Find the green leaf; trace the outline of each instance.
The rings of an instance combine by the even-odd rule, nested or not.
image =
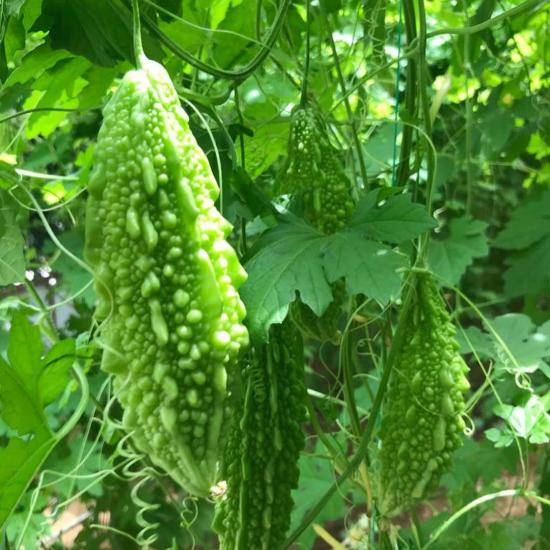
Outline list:
[[[32,325],[22,313],[17,311],[13,313],[7,354],[9,363],[0,356],[0,420],[10,428],[7,446],[0,446],[0,531],[45,459],[58,441],[55,434],[50,430],[42,405],[59,394],[61,383],[66,381],[66,373],[70,365],[62,357],[68,353],[74,355],[74,340],[60,342],[49,351],[45,358],[41,359],[43,348],[38,327]]]
[[[18,16],[21,9],[25,2],[25,0],[6,0],[5,4],[6,16]]]
[[[392,123],[388,123],[379,127],[374,135],[367,140],[363,145],[363,149],[367,168],[367,173],[374,176],[391,167],[394,154],[395,142],[395,125]],[[398,144],[396,154],[398,159],[400,146]]]
[[[492,357],[495,351],[493,338],[488,334],[477,327],[473,326],[463,330],[458,330],[457,335],[457,339],[460,345],[460,353],[464,354],[471,353],[475,350],[476,354],[481,358]]]
[[[538,395],[532,395],[528,401],[524,406],[513,406],[505,404],[497,404],[494,408],[494,413],[508,422],[512,430],[507,426],[501,433],[505,435],[514,433],[518,436],[525,439],[534,444],[544,444],[550,442],[550,416],[546,411],[550,406],[550,401],[547,399],[546,405]],[[495,434],[490,434],[489,438]]]
[[[499,368],[506,368],[516,372],[533,373],[540,369],[550,377],[550,367],[543,359],[550,356],[550,321],[538,328],[533,323],[527,315],[512,313],[497,317],[491,323],[493,328],[499,335],[514,358],[517,365],[512,362],[499,343],[495,342],[496,353],[492,355],[499,360]]]
[[[401,277],[398,271],[406,267],[408,261],[406,256],[397,252],[386,245],[362,238],[361,233],[355,230],[350,229],[332,235],[324,257],[324,265],[329,281],[333,282],[341,278],[345,278],[348,291],[352,294],[362,294],[384,304],[400,295]]]
[[[360,293],[384,303],[400,294],[401,278],[398,271],[407,265],[407,258],[386,245],[365,239],[360,230],[350,229],[327,236],[319,233],[306,223],[282,223],[262,236],[256,246],[255,253],[245,266],[249,276],[240,293],[246,305],[250,331],[253,338],[265,340],[269,326],[283,321],[288,311],[288,307],[298,293],[302,302],[309,306],[317,315],[321,315],[331,302],[331,283],[341,278],[345,279],[348,291],[353,294]]]
[[[464,444],[455,452],[452,470],[443,476],[441,484],[452,490],[459,490],[466,484],[474,486],[482,479],[484,485],[488,485],[501,476],[503,469],[513,472],[517,462],[517,456],[512,449],[501,452],[495,455],[494,445],[483,439],[479,440],[464,437]],[[489,430],[485,432],[486,436]]]
[[[15,210],[12,205],[13,203],[5,192],[0,189],[0,286],[8,285],[17,282],[23,281],[25,276],[25,261],[24,250],[25,242],[16,221],[16,215]]]
[[[264,340],[271,324],[282,322],[286,316],[289,304],[295,300],[297,290],[302,300],[318,315],[322,314],[331,301],[331,290],[323,272],[321,257],[321,248],[327,239],[305,224],[290,224],[284,223],[265,233],[258,245],[261,249],[245,265],[249,278],[241,289],[241,295],[247,307],[249,326],[252,335]]]
[[[8,21],[4,38],[4,47],[7,60],[8,59],[13,59],[17,51],[24,49],[25,45],[25,29],[21,20],[15,17],[11,17]]]
[[[495,239],[495,247],[519,251],[505,260],[509,268],[504,276],[505,284],[505,293],[511,297],[522,295],[533,295],[548,289],[550,285],[550,190],[545,192],[520,205],[513,213],[506,227]]]
[[[15,507],[43,461],[56,443],[55,437],[49,429],[37,394],[29,392],[29,386],[36,385],[36,380],[31,385],[28,380],[23,380],[13,367],[0,358],[0,417],[17,435],[10,438],[7,446],[0,448],[0,462],[2,466],[0,470],[0,530]]]
[[[176,43],[186,50],[189,54],[194,54],[203,46],[209,44],[209,38],[206,32],[196,27],[201,27],[201,13],[197,12],[191,4],[186,4],[185,11],[185,16],[184,20],[159,21],[159,26],[160,30]]]
[[[489,441],[493,442],[495,448],[500,448],[509,447],[514,442],[514,438],[512,432],[506,428],[503,430],[496,428],[491,428],[485,431],[485,435]]]
[[[488,252],[487,238],[485,234],[487,223],[466,216],[451,221],[449,225],[449,236],[443,240],[430,240],[428,251],[428,261],[433,271],[449,285],[455,285],[459,282],[467,267],[471,265],[474,259],[485,256]]]
[[[481,530],[472,537],[475,543],[479,542],[483,543],[482,550],[515,550],[523,548],[537,548],[536,542],[543,542],[538,539],[539,523],[534,516],[527,514],[517,517],[510,514],[505,521],[493,522],[488,525],[486,529]],[[538,548],[544,548],[544,545]],[[534,542],[535,545],[529,544]]]
[[[54,70],[47,73],[33,84],[33,93],[24,104],[24,108],[32,108],[47,109],[51,107],[69,109],[78,107],[78,95],[89,83],[80,76],[90,67],[90,62],[83,58],[77,57],[66,62],[60,63]],[[28,121],[25,133],[30,140],[40,135],[47,136],[57,129],[62,121],[67,118],[69,112],[59,111],[42,111],[32,113]]]
[[[213,0],[210,11],[210,18],[211,22],[210,25],[212,29],[216,29],[220,23],[224,19],[229,8],[232,2],[231,0]]]
[[[128,18],[124,17],[105,0],[81,0],[67,3],[63,0],[43,0],[42,15],[33,27],[33,30],[48,31],[53,49],[64,49],[87,58],[94,64],[106,67],[114,66],[120,59],[132,59],[131,13],[127,10]]]
[[[535,200],[528,201],[520,205],[514,210],[506,227],[497,237],[494,242],[494,246],[510,250],[521,250],[532,245],[541,239],[550,235],[550,191],[547,191]]]
[[[24,314],[18,311],[14,311],[12,317],[8,351],[7,353],[9,361],[25,385],[30,394],[37,394],[38,390],[38,379],[42,367],[41,360],[43,345],[41,340],[39,327],[32,325]]]
[[[69,52],[62,50],[52,50],[48,44],[43,44],[30,52],[23,58],[21,65],[14,70],[6,80],[2,87],[2,92],[12,86],[19,83],[23,84],[37,79],[61,60],[72,56]]]
[[[268,124],[261,127],[256,131],[252,137],[244,135],[244,143],[246,154],[246,163],[248,172],[253,179],[257,178],[273,164],[281,155],[285,154],[288,140],[288,123]],[[236,152],[240,157],[240,142]]]
[[[540,293],[547,292],[550,287],[550,234],[532,246],[523,251],[521,251],[506,259],[506,264],[510,267],[504,275],[505,287],[505,294],[509,297],[513,297],[523,295],[536,295]]]
[[[52,346],[43,359],[41,363],[41,371],[39,381],[40,398],[43,405],[46,405],[57,399],[67,386],[70,380],[69,371],[75,360],[75,343],[74,339],[68,339],[58,342]]]
[[[413,239],[437,225],[434,219],[430,217],[424,206],[417,203],[412,202],[410,194],[403,194],[391,196],[377,206],[378,191],[372,191],[360,200],[350,224],[351,227],[364,231],[368,237],[378,240],[399,243]]]

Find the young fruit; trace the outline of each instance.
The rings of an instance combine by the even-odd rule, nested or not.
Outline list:
[[[406,511],[438,485],[441,475],[450,468],[453,453],[461,444],[461,434],[465,426],[461,415],[465,409],[463,393],[470,387],[466,377],[468,369],[458,351],[459,346],[455,338],[455,328],[451,321],[444,302],[431,276],[423,273],[417,277],[415,307],[405,322],[408,332],[407,339],[396,356],[382,413],[378,477],[379,497],[378,507],[382,516],[388,518]]]
[[[237,398],[232,413],[232,422],[223,460],[221,476],[226,484],[226,492],[217,505],[214,529],[220,534],[220,550],[273,550],[281,545],[290,524],[290,516],[293,505],[291,492],[297,485],[299,473],[298,458],[305,441],[301,425],[305,418],[304,358],[301,337],[286,320],[282,325],[272,327],[269,343],[262,348],[244,372],[241,397]]]

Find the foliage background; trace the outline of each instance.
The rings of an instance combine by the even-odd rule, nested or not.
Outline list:
[[[331,302],[330,282],[343,276],[357,305],[368,299],[354,320],[356,360],[355,399],[359,411],[368,411],[376,390],[386,328],[394,319],[394,309],[414,239],[429,231],[428,263],[445,287],[471,371],[472,392],[470,413],[473,434],[456,456],[454,471],[445,477],[436,499],[418,510],[412,526],[404,520],[400,534],[402,547],[423,547],[452,514],[482,495],[523,487],[548,497],[550,338],[550,209],[549,10],[545,2],[507,0],[403,2],[336,0],[312,2],[310,22],[311,54],[307,94],[316,101],[361,198],[354,218],[346,230],[328,238],[315,235],[309,227],[277,214],[287,205],[274,191],[286,153],[290,110],[299,102],[304,75],[307,25],[305,2],[291,2],[272,42],[268,37],[279,6],[255,0],[146,0],[142,3],[145,53],[166,65],[191,116],[192,128],[222,185],[222,212],[235,225],[234,242],[242,254],[251,278],[243,291],[253,335],[260,338],[270,323],[280,321],[297,292],[318,314]],[[52,523],[74,500],[82,504],[81,531],[73,545],[78,548],[134,548],[136,543],[112,528],[136,537],[142,527],[135,519],[139,504],[131,492],[133,482],[120,475],[123,457],[111,458],[121,435],[99,420],[106,402],[106,378],[98,367],[99,352],[91,337],[94,294],[82,257],[85,190],[102,108],[122,74],[132,66],[132,30],[128,3],[121,0],[6,0],[0,3],[0,324],[2,421],[0,425],[0,481],[19,465],[24,451],[7,461],[11,429],[25,434],[24,418],[43,434],[45,445],[56,443],[54,435],[82,405],[70,368],[76,362],[87,375],[91,396],[79,421],[54,448],[7,523],[3,545],[19,543],[30,549],[52,534]],[[538,501],[506,498],[487,501],[454,521],[431,548],[514,549],[549,544],[550,514]],[[145,502],[160,504],[146,516],[162,525],[155,547],[214,548],[209,503],[182,499],[163,479],[147,483],[139,494]],[[325,439],[350,456],[357,445],[343,401],[338,347],[310,342],[308,381]],[[359,475],[334,494],[314,522],[350,547],[366,548],[365,487]],[[301,483],[295,494],[294,527],[313,504],[332,485],[338,466],[313,426],[308,426],[308,448],[301,460]],[[425,53],[413,45],[406,14],[425,7],[428,38]],[[6,408],[10,367],[25,375],[27,400]],[[309,527],[300,538],[301,548],[327,548],[326,535]],[[433,219],[422,206],[433,177]],[[483,29],[473,34],[460,30],[477,24]],[[30,491],[39,481],[45,485],[38,494]],[[39,412],[30,420],[29,403]],[[517,10],[512,17],[499,17],[508,10]]]

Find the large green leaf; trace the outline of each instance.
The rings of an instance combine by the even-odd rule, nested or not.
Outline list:
[[[241,290],[241,294],[246,304],[250,330],[253,336],[265,338],[270,324],[282,322],[286,316],[289,304],[296,299],[296,292],[300,293],[301,300],[320,316],[331,301],[331,290],[323,271],[321,252],[326,243],[326,238],[321,235],[308,225],[284,223],[267,232],[259,244],[260,249],[245,266],[249,276]]]
[[[90,66],[90,62],[80,56],[69,60],[58,63],[54,70],[49,71],[33,84],[33,93],[24,104],[25,108],[47,109],[45,111],[33,112],[28,121],[26,132],[28,138],[34,138],[40,135],[47,136],[56,130],[64,119],[68,116],[68,112],[58,111],[46,111],[50,108],[74,109],[78,107],[77,95],[87,86],[88,81],[81,77]]]
[[[505,288],[506,295],[511,297],[523,295],[534,295],[547,292],[550,288],[550,234],[547,237],[542,239],[532,246],[523,251],[518,252],[505,260],[509,268],[504,274]]]
[[[447,238],[442,240],[432,240],[429,245],[428,252],[428,261],[433,271],[447,284],[456,285],[466,270],[475,258],[485,256],[488,252],[487,238],[485,234],[487,223],[465,216],[451,221],[449,225],[449,234]]]
[[[361,233],[351,229],[346,231],[339,232],[330,237],[330,242],[323,257],[323,265],[329,281],[333,282],[341,278],[345,278],[347,288],[350,294],[362,294],[384,304],[400,295],[401,277],[400,272],[408,265],[408,258],[384,244],[362,238]]]
[[[14,312],[8,350],[9,363],[0,356],[0,419],[10,428],[8,445],[0,448],[0,530],[2,528],[45,459],[58,441],[56,435],[50,430],[43,408],[44,404],[56,398],[64,388],[64,384],[67,380],[67,372],[74,360],[74,341],[64,341],[53,347],[43,360],[41,357],[43,349],[39,330],[30,323],[22,313]]]
[[[373,191],[360,200],[358,204],[350,225],[359,230],[363,230],[367,236],[374,239],[396,243],[400,243],[414,238],[437,225],[435,221],[427,212],[424,206],[417,203],[413,203],[409,194],[393,195],[377,205],[379,192]]]
[[[299,295],[301,301],[309,306],[317,315],[321,315],[331,302],[331,283],[343,277],[350,294],[362,294],[383,303],[399,295],[401,281],[399,270],[407,265],[408,258],[384,244],[367,239],[363,235],[364,231],[352,227],[330,236],[322,235],[305,223],[284,223],[265,233],[257,244],[257,251],[245,265],[249,278],[242,288],[241,293],[247,307],[250,331],[253,338],[265,339],[269,325],[282,321],[286,316],[289,304]]]
[[[86,57],[95,64],[102,66],[113,66],[122,59],[133,59],[130,12],[127,18],[123,17],[107,0],[80,0],[76,2],[66,2],[62,0],[43,0],[42,15],[34,25],[33,30],[49,31],[50,41],[54,49],[64,49],[76,54]]]
[[[21,63],[10,75],[3,84],[2,88],[2,92],[7,89],[16,84],[23,84],[37,79],[57,64],[60,60],[72,57],[70,53],[64,50],[52,50],[49,44],[45,43],[26,54]]]
[[[505,260],[510,269],[504,274],[505,286],[505,291],[508,296],[515,296],[543,292],[550,288],[550,190],[545,192],[520,205],[513,213],[506,227],[495,239],[495,246],[509,250],[517,250],[517,252]]]
[[[520,205],[514,210],[506,227],[499,234],[494,241],[494,245],[500,248],[511,250],[522,250],[534,244],[543,238],[550,235],[550,190],[533,200],[528,201]]]

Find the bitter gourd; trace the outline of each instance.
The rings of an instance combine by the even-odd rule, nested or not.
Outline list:
[[[155,62],[144,59],[141,68],[127,73],[104,110],[104,116],[94,153],[94,166],[88,186],[85,257],[95,267],[98,302],[95,316],[102,321],[101,340],[104,349],[101,368],[113,374],[116,394],[123,408],[123,423],[132,433],[135,446],[191,493],[206,496],[214,483],[226,388],[226,369],[233,365],[242,346],[247,344],[248,334],[242,322],[245,312],[236,289],[247,278],[234,251],[225,239],[231,228],[214,206],[219,191],[206,157],[195,141],[173,85],[165,69]]]
[[[465,408],[463,394],[469,387],[466,376],[468,369],[458,351],[459,346],[455,338],[455,330],[442,298],[431,275],[422,274],[417,276],[415,300],[411,313],[405,321],[407,339],[397,352],[382,413],[380,436],[381,446],[379,456],[379,509],[382,516],[389,518],[408,510],[431,490],[437,487],[441,475],[450,467],[453,453],[461,444],[461,433],[465,427],[461,414]]]
[[[305,415],[304,355],[301,337],[287,320],[281,325],[272,327],[269,343],[262,348],[243,374],[243,394],[233,411],[231,428],[225,451],[221,475],[226,484],[226,492],[217,505],[214,527],[220,535],[220,550],[272,550],[278,548],[283,541],[289,526],[292,507],[291,490],[296,487],[299,475],[298,462],[299,454],[304,445],[304,435],[301,428]]]
[[[288,148],[288,162],[280,178],[282,191],[300,199],[302,203],[305,219],[319,231],[325,234],[331,234],[343,228],[349,220],[353,212],[355,203],[352,186],[343,169],[339,153],[328,140],[327,131],[320,118],[312,107],[299,106],[292,112]],[[346,297],[345,284],[340,281],[332,285],[333,300],[324,313],[319,317],[306,305],[297,301],[291,308],[292,319],[305,335],[322,341],[334,339],[337,332],[339,320]]]
[[[329,141],[327,129],[313,108],[306,106],[298,106],[293,112],[291,117],[288,150],[288,161],[281,177],[280,191],[302,198],[305,219],[322,233],[331,234],[345,226],[353,212],[355,204],[352,185],[343,168],[339,152]]]

